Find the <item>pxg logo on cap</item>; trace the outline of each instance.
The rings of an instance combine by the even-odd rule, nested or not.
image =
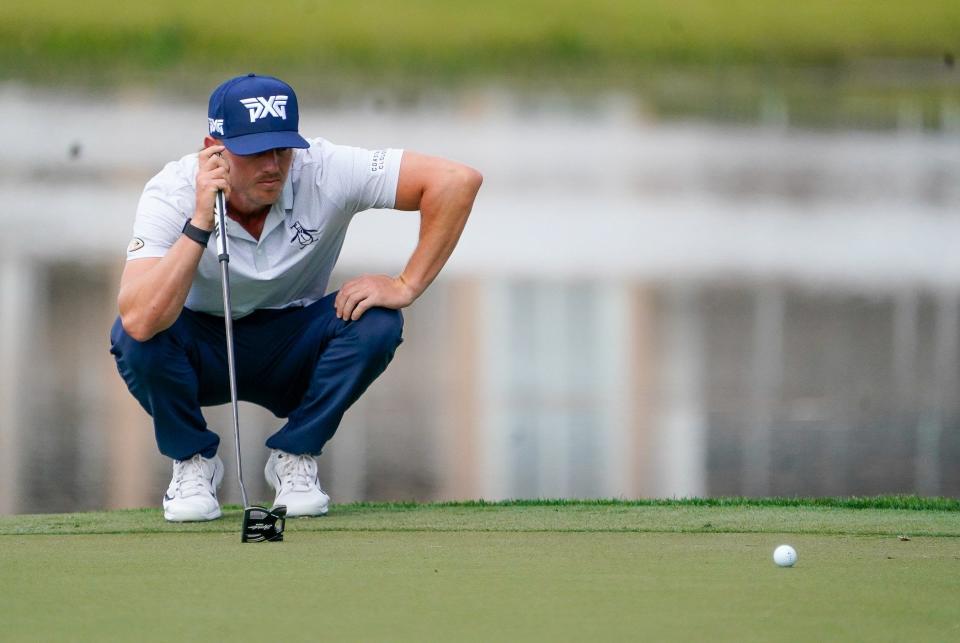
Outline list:
[[[257,76],[253,73],[228,80],[215,89],[210,98],[208,112],[209,135],[219,140],[233,153],[243,155],[253,154],[276,148],[306,148],[310,145],[298,132],[299,115],[296,94],[288,84],[276,78],[268,76]]]

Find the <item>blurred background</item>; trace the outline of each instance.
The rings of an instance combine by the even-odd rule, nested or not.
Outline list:
[[[0,248],[0,514],[159,505],[171,464],[156,451],[150,419],[127,392],[108,352],[108,333],[139,191],[163,165],[201,147],[209,91],[225,78],[250,71],[281,76],[301,97],[301,133],[355,146],[407,148],[460,160],[482,171],[486,180],[458,249],[436,283],[406,313],[405,341],[391,366],[350,412],[320,460],[321,480],[335,501],[753,495],[960,494],[960,67],[960,3],[945,0],[761,2],[695,0],[487,1],[211,3],[205,0],[132,3],[10,2],[0,7],[0,187],[5,207]],[[356,215],[330,289],[363,272],[399,272],[417,241],[417,213],[372,211]],[[262,441],[283,422],[246,403],[240,408],[247,481],[253,497],[270,500],[260,472],[267,454]],[[220,499],[237,502],[229,406],[205,410],[228,467]]]

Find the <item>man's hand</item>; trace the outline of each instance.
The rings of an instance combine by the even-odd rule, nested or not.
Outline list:
[[[206,230],[212,230],[214,226],[214,205],[217,191],[222,189],[229,198],[229,167],[226,160],[219,155],[226,148],[222,145],[211,145],[200,152],[198,156],[198,167],[196,185],[196,208],[192,222],[194,226]]]
[[[343,320],[358,320],[369,308],[377,306],[393,309],[400,309],[410,305],[416,299],[417,293],[400,277],[391,277],[387,275],[364,275],[358,278],[346,282],[340,290],[334,302],[337,317]]]

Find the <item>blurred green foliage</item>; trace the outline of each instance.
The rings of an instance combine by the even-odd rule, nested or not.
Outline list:
[[[0,4],[0,75],[31,80],[95,79],[119,75],[124,79],[171,74],[216,76],[240,70],[267,70],[296,75],[316,73],[364,77],[419,77],[454,80],[464,77],[538,77],[542,75],[627,78],[658,66],[841,66],[867,59],[929,59],[951,61],[960,41],[960,3],[955,0],[806,0],[802,1],[674,0],[668,3],[649,0],[534,0],[522,1],[409,0],[403,3],[374,0],[353,3],[312,0],[267,3],[242,0],[215,3],[204,0],[117,3],[111,0],[40,0],[31,2],[13,1]]]

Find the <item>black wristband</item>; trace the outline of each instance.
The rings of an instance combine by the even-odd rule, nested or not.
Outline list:
[[[189,219],[185,223],[182,232],[187,237],[204,247],[207,247],[212,231],[203,230],[192,225]]]

